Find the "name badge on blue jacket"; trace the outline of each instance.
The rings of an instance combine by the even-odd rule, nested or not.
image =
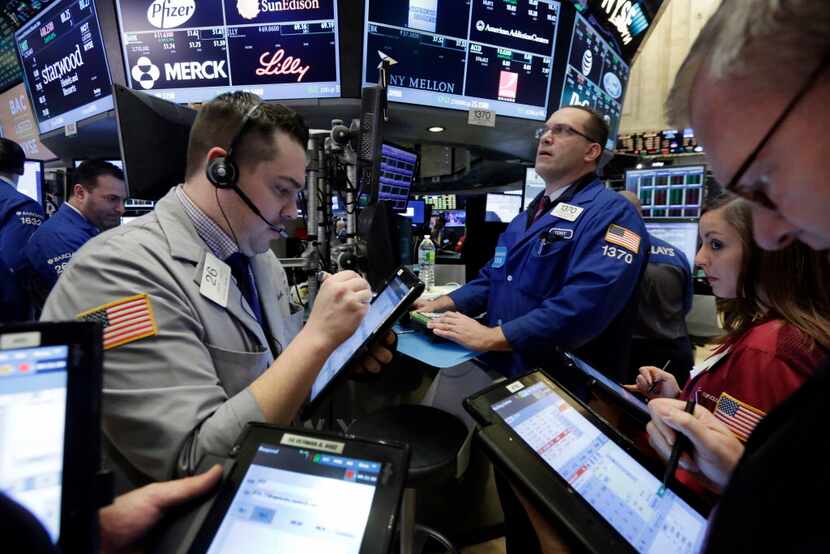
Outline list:
[[[492,265],[493,268],[500,268],[504,266],[508,249],[503,246],[497,246],[495,250],[495,254]]]

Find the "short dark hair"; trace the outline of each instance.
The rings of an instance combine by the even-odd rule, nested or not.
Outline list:
[[[307,145],[309,132],[302,118],[294,111],[282,105],[273,103],[265,103],[255,94],[244,92],[233,92],[220,95],[202,106],[198,113],[190,132],[187,156],[186,178],[190,178],[203,169],[202,164],[209,150],[217,146],[227,150],[238,131],[245,115],[256,105],[261,106],[250,115],[244,134],[237,142],[233,159],[240,165],[255,164],[272,158],[277,154],[273,136],[274,132],[279,130],[285,133],[305,149]],[[250,141],[255,137],[257,142]]]
[[[23,175],[25,170],[25,160],[26,162],[25,152],[19,144],[7,138],[0,138],[0,172],[10,174]]]
[[[604,115],[595,109],[589,106],[577,105],[566,106],[566,107],[576,109],[587,113],[591,116],[589,119],[585,130],[587,135],[604,149],[608,140],[611,131],[610,126]]]
[[[79,167],[74,170],[73,189],[75,184],[79,184],[84,187],[87,191],[93,191],[98,185],[97,179],[102,176],[108,175],[120,180],[124,181],[124,174],[122,170],[111,163],[104,160],[88,160],[81,163]]]

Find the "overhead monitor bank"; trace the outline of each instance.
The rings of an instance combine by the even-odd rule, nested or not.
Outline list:
[[[621,116],[625,89],[629,76],[629,67],[600,34],[581,15],[577,14],[572,35],[560,106],[579,105],[590,106],[605,116],[611,131],[605,148],[614,149]]]
[[[480,108],[494,110],[497,114],[541,121],[546,119],[554,53],[561,3],[553,0],[519,0],[507,2],[500,0],[410,0],[406,2],[392,2],[388,0],[366,0],[364,34],[363,80],[365,84],[377,83],[379,51],[399,62],[390,69],[389,100],[428,106],[461,110]]]
[[[197,103],[207,101],[228,90],[244,90],[256,93],[266,100],[340,97],[339,58],[336,0],[117,0],[116,5],[128,86],[176,103]]]
[[[24,78],[38,123],[41,134],[105,111],[112,109],[111,84],[96,11],[92,0],[60,0],[47,7],[37,16],[15,33],[15,41],[23,68]]]

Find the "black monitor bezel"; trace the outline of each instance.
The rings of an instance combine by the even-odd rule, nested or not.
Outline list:
[[[519,381],[528,386],[542,380],[584,417],[658,479],[662,480],[665,467],[655,459],[647,456],[553,378],[540,369],[506,381],[502,381],[465,399],[463,403],[464,408],[482,427],[477,436],[493,461],[503,471],[533,499],[535,505],[562,525],[564,529],[591,552],[637,552],[634,548],[580,495],[534,451],[526,445],[523,439],[492,410],[492,405],[514,394],[508,387]],[[674,483],[669,488],[705,518],[707,514],[706,502],[684,486]]]
[[[208,550],[248,470],[260,444],[280,445],[284,433],[344,443],[344,448],[338,455],[369,460],[383,464],[373,500],[370,515],[365,530],[360,550],[360,554],[380,554],[388,552],[393,534],[403,488],[407,477],[410,453],[408,445],[389,441],[369,440],[352,436],[301,429],[287,428],[251,422],[238,442],[239,448],[234,467],[222,485],[210,510],[194,541],[188,550],[189,554],[201,554]]]
[[[87,322],[50,322],[0,326],[0,342],[6,343],[9,335],[28,336],[30,344],[16,348],[30,348],[42,346],[65,345],[70,346],[67,361],[67,386],[60,527],[58,544],[63,552],[92,552],[98,541],[98,499],[100,495],[94,493],[100,464],[100,452],[101,400],[103,365],[102,328],[99,323]],[[110,491],[97,491],[106,494]]]

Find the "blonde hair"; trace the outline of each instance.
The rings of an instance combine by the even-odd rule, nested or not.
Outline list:
[[[830,9],[826,0],[725,0],[704,26],[677,74],[666,104],[667,117],[672,126],[690,127],[690,103],[694,85],[703,70],[706,76],[716,80],[728,78],[753,78],[753,84],[759,86],[792,86],[792,82],[805,77],[817,66],[830,47]]]

